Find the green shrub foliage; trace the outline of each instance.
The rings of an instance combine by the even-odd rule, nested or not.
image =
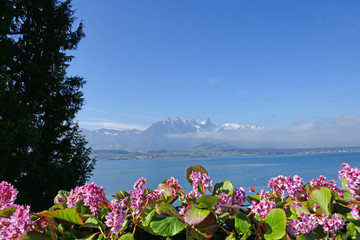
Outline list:
[[[32,214],[30,223],[27,211],[22,215],[16,212],[21,206],[13,204],[17,192],[10,184],[3,182],[0,186],[2,197],[0,216],[3,222],[11,218],[27,218],[27,227],[19,237],[23,239],[118,239],[122,240],[141,239],[224,239],[228,240],[261,239],[271,240],[276,239],[300,239],[304,240],[317,239],[359,239],[360,235],[359,193],[360,169],[353,168],[344,163],[338,177],[342,180],[342,187],[337,187],[333,180],[328,181],[323,175],[305,184],[299,176],[277,176],[268,181],[269,191],[262,190],[258,193],[251,187],[252,195],[246,196],[243,188],[237,188],[229,181],[218,183],[213,187],[213,183],[203,166],[190,166],[186,172],[186,178],[193,188],[189,193],[185,193],[177,180],[172,177],[163,181],[153,190],[146,187],[146,178],[139,178],[130,191],[121,190],[113,196],[110,202],[105,196],[104,189],[92,183],[77,187],[69,192],[61,190],[55,198],[55,205],[48,210]],[[13,228],[0,226],[0,237],[9,232]]]

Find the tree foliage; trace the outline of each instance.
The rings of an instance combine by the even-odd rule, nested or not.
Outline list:
[[[84,79],[78,76],[68,77],[66,71],[73,57],[67,53],[71,50],[75,50],[79,42],[84,36],[82,22],[74,29],[74,12],[71,5],[71,1],[45,0],[0,0],[0,138],[0,179],[12,182],[20,191],[19,201],[31,205],[33,209],[40,209],[50,205],[53,197],[59,189],[70,189],[75,186],[84,184],[94,167],[94,160],[90,158],[90,148],[86,147],[87,142],[81,134],[78,125],[74,121],[75,115],[81,108],[84,102],[83,95],[81,89],[85,83]]]

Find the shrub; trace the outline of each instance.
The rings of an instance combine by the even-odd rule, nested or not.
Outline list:
[[[262,190],[259,194],[253,188],[249,188],[254,194],[246,197],[244,188],[236,188],[229,180],[214,185],[204,168],[198,165],[189,167],[186,172],[186,178],[193,188],[189,193],[185,194],[178,181],[172,177],[163,181],[153,190],[146,187],[146,178],[139,178],[129,192],[122,190],[115,194],[110,202],[105,196],[103,188],[92,183],[77,187],[70,192],[60,191],[55,198],[55,205],[48,210],[31,214],[28,207],[13,204],[18,191],[5,181],[0,184],[1,203],[0,214],[0,236],[10,236],[14,239],[118,239],[122,240],[141,239],[222,239],[230,240],[243,239],[360,239],[360,218],[359,214],[360,192],[360,169],[352,168],[345,162],[338,174],[343,186],[338,188],[333,180],[328,181],[323,175],[304,184],[300,176],[280,176],[270,179],[268,183],[271,191]]]

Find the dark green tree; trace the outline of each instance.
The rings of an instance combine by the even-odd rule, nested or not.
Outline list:
[[[31,205],[32,209],[39,210],[49,207],[58,191],[62,189],[69,190],[75,186],[84,184],[90,176],[95,164],[95,160],[90,158],[90,149],[81,133],[77,124],[74,120],[76,114],[81,108],[84,102],[82,88],[85,83],[84,79],[78,76],[68,77],[66,71],[73,57],[69,55],[69,51],[76,49],[78,43],[84,36],[82,23],[74,27],[75,19],[70,0],[65,1],[51,0],[0,0],[0,128],[0,180],[10,181],[19,191],[18,202]]]

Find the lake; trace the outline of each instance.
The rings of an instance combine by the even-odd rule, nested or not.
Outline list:
[[[328,180],[332,179],[336,180],[338,187],[341,183],[338,179],[338,172],[341,168],[342,162],[347,162],[350,166],[360,168],[360,153],[325,153],[323,154],[305,154],[283,155],[249,156],[227,157],[182,158],[168,159],[125,160],[110,160],[98,161],[92,176],[89,182],[93,182],[104,187],[107,197],[123,189],[127,191],[132,188],[134,182],[140,177],[146,177],[147,181],[147,185],[150,189],[154,189],[161,181],[172,176],[178,179],[186,194],[192,188],[185,178],[185,172],[188,167],[195,164],[201,165],[208,171],[209,175],[213,180],[214,184],[222,181],[229,180],[233,183],[235,187],[243,187],[247,192],[252,185],[259,192],[262,188],[267,189],[267,182],[271,177],[275,177],[279,175],[292,176],[296,174],[303,178],[305,183],[321,175],[327,176]]]

